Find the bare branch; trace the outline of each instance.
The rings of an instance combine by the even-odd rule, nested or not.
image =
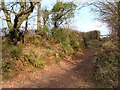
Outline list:
[[[4,0],[2,0],[1,5],[3,11],[7,20],[8,27],[11,29],[13,25],[11,21],[10,14],[5,6]]]

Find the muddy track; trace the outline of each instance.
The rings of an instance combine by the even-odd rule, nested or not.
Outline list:
[[[74,56],[69,58],[65,61],[59,62],[58,64],[54,64],[49,66],[45,66],[45,68],[37,71],[35,72],[25,72],[21,73],[15,77],[11,79],[4,82],[3,81],[2,87],[5,88],[94,88],[94,85],[92,81],[93,65],[93,54],[94,52],[93,47],[88,47],[88,49],[86,49],[83,55],[79,54],[79,53],[75,55]]]

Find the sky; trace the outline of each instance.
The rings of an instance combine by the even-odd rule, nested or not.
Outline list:
[[[85,32],[93,30],[98,30],[102,33],[100,34],[103,35],[109,34],[109,29],[108,31],[107,25],[102,22],[99,21],[95,19],[96,17],[97,19],[98,15],[92,12],[91,13],[91,8],[89,5],[88,7],[84,7],[76,12],[75,15],[75,17],[71,19],[70,26],[72,28],[79,31]],[[45,8],[49,9],[50,10],[51,10],[53,6],[56,2],[56,0],[42,0],[41,5],[42,9]],[[33,18],[35,19],[30,19],[29,22],[30,26],[29,24],[29,28],[36,28],[37,26],[37,17]],[[1,20],[0,18],[0,28],[4,27],[6,26],[6,22]],[[35,7],[34,11],[29,17],[33,16],[31,15],[36,15],[37,11],[37,7]],[[84,3],[84,0],[74,0],[77,2],[78,6],[82,5],[80,4],[81,2],[79,1],[83,1]],[[3,12],[0,11],[0,16],[4,16]],[[73,1],[71,0],[60,0],[63,1]],[[25,24],[25,22],[23,22],[22,26],[26,25]],[[14,17],[14,15],[11,16]]]

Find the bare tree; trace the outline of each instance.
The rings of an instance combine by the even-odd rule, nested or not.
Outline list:
[[[112,36],[113,34],[114,39],[117,39],[117,36],[116,38],[118,31],[117,32],[118,26],[118,20],[119,16],[118,11],[118,7],[117,2],[111,2],[107,0],[98,0],[98,2],[95,2],[91,4],[95,6],[94,10],[96,11],[94,12],[99,12],[99,18],[97,18],[103,22],[107,23],[107,24],[111,31]]]
[[[111,1],[105,0],[98,0],[98,2],[95,2],[91,4],[93,5],[97,8],[93,10],[97,11],[95,12],[99,12],[99,16],[100,14],[99,19],[100,20],[106,23],[107,23],[108,26],[111,30],[112,37],[113,41],[117,41],[117,44],[120,50],[120,0],[119,2],[115,2],[116,1],[114,0],[114,2],[109,2]]]

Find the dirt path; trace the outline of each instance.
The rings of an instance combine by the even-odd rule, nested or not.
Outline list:
[[[84,53],[84,55],[77,54],[73,57],[71,58],[69,58],[65,61],[58,64],[54,64],[49,66],[47,66],[43,69],[35,72],[25,72],[21,73],[12,79],[4,82],[2,85],[3,85],[3,88],[92,88],[95,86],[93,85],[91,77],[92,79],[93,62],[92,57],[93,59],[93,54],[94,52],[92,47],[89,47]]]

